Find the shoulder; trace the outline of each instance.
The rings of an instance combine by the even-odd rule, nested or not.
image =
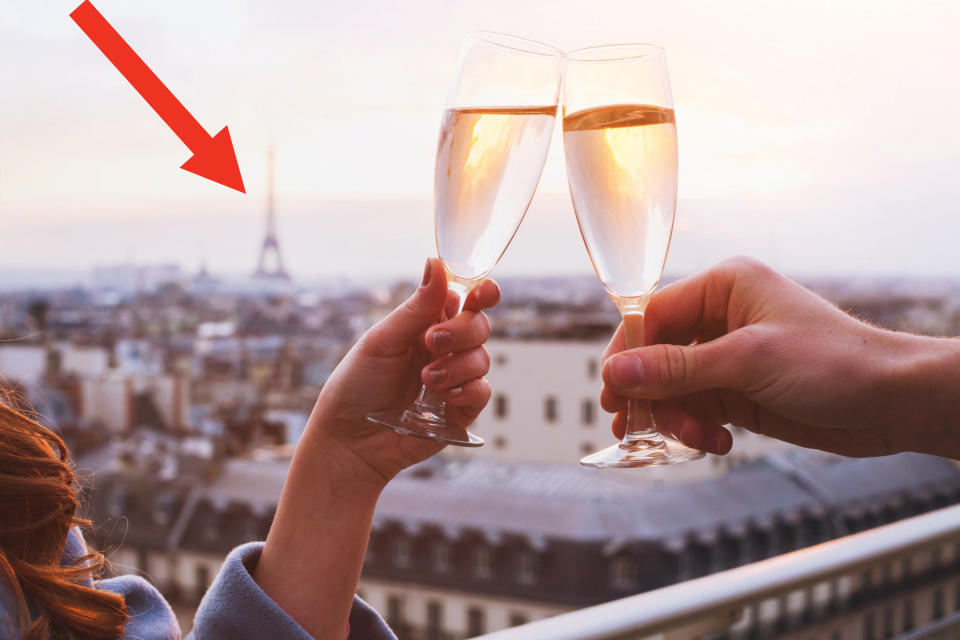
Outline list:
[[[181,636],[178,622],[171,608],[157,589],[146,580],[137,576],[126,575],[94,583],[95,588],[119,594],[124,598],[129,617],[125,630],[124,638],[143,640],[178,640]]]
[[[180,636],[179,625],[173,612],[158,590],[146,580],[137,576],[124,575],[119,577],[95,582],[87,580],[88,586],[115,593],[123,597],[129,616],[124,638],[148,640],[178,640]],[[66,539],[61,563],[66,566],[75,563],[87,555],[88,550],[80,530],[72,527]]]

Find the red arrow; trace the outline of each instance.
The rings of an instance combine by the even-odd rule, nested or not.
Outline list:
[[[224,128],[212,138],[183,105],[152,71],[91,3],[86,0],[69,15],[83,31],[180,139],[194,154],[181,168],[218,183],[245,193],[243,182],[228,129]]]

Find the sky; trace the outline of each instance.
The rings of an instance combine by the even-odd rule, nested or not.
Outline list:
[[[416,276],[433,247],[431,182],[439,121],[464,34],[471,29],[497,30],[544,41],[565,50],[613,42],[656,42],[666,47],[676,109],[680,154],[680,203],[667,271],[678,275],[702,269],[732,254],[751,254],[793,275],[867,275],[960,276],[960,73],[960,3],[948,2],[730,0],[726,2],[622,0],[433,0],[328,2],[248,0],[94,0],[96,6],[211,134],[229,124],[248,193],[241,195],[178,168],[191,155],[67,16],[80,0],[6,3],[0,23],[0,269],[52,269],[79,273],[95,264],[175,262],[192,271],[204,261],[214,273],[252,272],[263,233],[267,147],[276,147],[278,232],[284,256],[294,276]],[[590,273],[566,188],[560,139],[556,135],[537,194],[518,235],[493,275],[545,275]]]

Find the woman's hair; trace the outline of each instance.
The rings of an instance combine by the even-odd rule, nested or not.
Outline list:
[[[59,436],[23,413],[7,405],[5,396],[0,396],[0,573],[19,606],[20,628],[25,629],[21,640],[46,640],[61,630],[80,640],[118,639],[122,637],[127,614],[122,596],[86,586],[81,582],[100,573],[105,561],[101,553],[89,553],[70,566],[61,566],[66,539],[71,528],[91,524],[77,516],[78,502],[66,446]],[[28,604],[38,616],[33,621]]]

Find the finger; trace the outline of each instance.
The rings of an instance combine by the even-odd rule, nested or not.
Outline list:
[[[612,420],[611,428],[614,436],[618,439],[622,439],[624,437],[626,429],[626,409],[617,413]]]
[[[444,307],[444,318],[451,318],[458,314],[459,306],[459,296],[454,290],[448,290],[447,297]]]
[[[366,333],[360,347],[370,355],[384,357],[397,355],[406,352],[426,329],[439,320],[447,295],[446,279],[444,270],[439,260],[431,257],[427,262],[420,285],[411,297],[373,327]]]
[[[465,311],[448,320],[432,326],[425,335],[424,342],[427,348],[435,355],[464,351],[482,345],[490,336],[491,326],[488,317],[483,312]]]
[[[484,378],[478,378],[462,385],[462,393],[456,395],[448,400],[447,411],[448,418],[456,425],[465,427],[474,422],[489,401],[492,392],[489,384]],[[454,389],[447,391],[448,398],[453,393]]]
[[[492,307],[499,303],[501,296],[501,292],[498,284],[492,279],[486,278],[471,290],[464,305],[464,311],[481,311]]]
[[[726,412],[720,399],[720,394],[714,391],[711,391],[675,399],[654,402],[654,413],[658,430],[666,436],[681,442],[687,446],[718,455],[726,454],[732,448],[732,436],[722,425],[728,422]]]
[[[626,349],[624,329],[622,321],[621,323],[603,352],[601,357],[601,361],[605,361],[612,355],[620,352]]]
[[[605,386],[601,389],[600,403],[602,408],[606,411],[612,413],[616,413],[626,409],[628,400],[622,396],[615,394]]]
[[[488,403],[492,393],[491,387],[485,378],[475,378],[462,384],[450,388],[446,390],[445,395],[447,406],[460,407],[471,407],[481,409]]]
[[[705,343],[689,346],[659,344],[629,350],[612,356],[604,363],[602,378],[612,392],[629,397],[657,399],[679,396],[712,388],[746,389],[755,373],[755,354],[762,336],[756,331],[740,330]]]
[[[460,385],[472,379],[482,377],[489,371],[490,359],[488,352],[482,347],[476,347],[467,351],[446,356],[424,367],[421,373],[421,378],[424,384],[432,389],[442,390]]]
[[[718,455],[723,455],[729,452],[732,446],[732,435],[722,426],[704,422],[684,411],[675,403],[659,403],[654,403],[654,414],[658,430],[663,435],[692,448]],[[627,420],[626,411],[621,411],[613,419],[612,430],[617,439],[622,439],[625,433]]]

